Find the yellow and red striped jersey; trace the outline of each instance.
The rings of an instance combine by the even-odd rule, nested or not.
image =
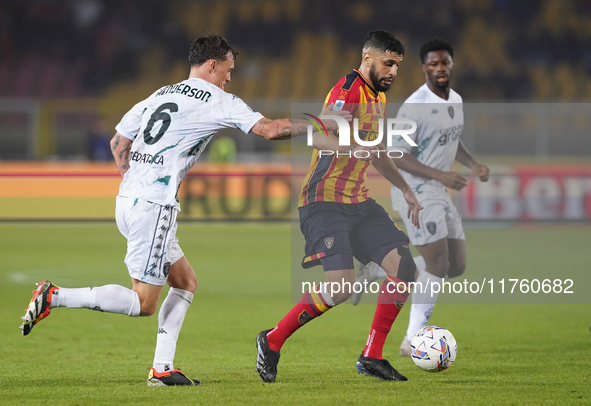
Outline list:
[[[304,180],[302,188],[298,201],[298,207],[302,207],[314,202],[324,201],[344,203],[355,203],[362,202],[368,199],[368,190],[365,186],[367,168],[371,162],[356,159],[355,157],[330,155],[320,155],[318,150],[314,149],[310,167]],[[353,117],[358,119],[360,139],[368,141],[377,139],[378,133],[378,119],[384,117],[386,102],[386,98],[384,92],[377,92],[370,83],[358,70],[354,69],[351,73],[340,79],[331,90],[325,100],[325,106],[333,102],[339,108],[350,111]],[[355,144],[352,130],[351,132],[351,145]],[[351,131],[353,127],[351,122]]]

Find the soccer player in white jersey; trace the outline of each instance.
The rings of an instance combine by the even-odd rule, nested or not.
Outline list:
[[[401,194],[395,187],[391,190],[393,209],[399,212],[408,232],[408,236],[421,255],[414,259],[420,273],[416,283],[424,289],[413,291],[409,325],[400,349],[401,356],[410,356],[410,341],[416,332],[429,323],[438,294],[431,290],[432,283],[442,283],[443,278],[452,278],[463,274],[466,264],[465,238],[461,218],[446,189],[460,190],[467,185],[467,180],[457,172],[451,170],[454,159],[470,168],[473,174],[486,183],[489,176],[489,168],[477,162],[467,150],[460,138],[464,123],[462,97],[449,87],[454,65],[452,45],[442,39],[431,39],[420,48],[420,57],[427,81],[405,101],[398,113],[398,117],[413,119],[417,124],[417,131],[411,135],[418,147],[410,148],[409,144],[401,138],[391,148],[404,152],[404,156],[396,160],[396,164],[424,208],[420,218],[420,228],[411,227],[405,215],[407,208]],[[357,281],[372,281],[386,276],[385,272],[374,263],[370,263],[360,269]],[[359,303],[360,293],[351,298],[354,304]]]
[[[177,84],[160,88],[149,97],[137,104],[125,115],[117,126],[111,145],[118,169],[123,177],[116,203],[116,220],[119,230],[127,238],[127,252],[125,260],[132,282],[132,289],[117,285],[73,289],[59,287],[46,280],[39,283],[24,316],[21,328],[24,335],[28,335],[37,323],[49,315],[51,309],[56,307],[83,308],[133,316],[148,316],[155,313],[163,286],[168,282],[170,289],[159,311],[157,340],[154,361],[148,379],[148,386],[199,385],[200,381],[188,378],[173,365],[176,344],[186,312],[193,299],[197,284],[195,273],[185,257],[176,237],[177,215],[180,210],[177,194],[180,184],[207,144],[220,128],[238,128],[245,133],[250,132],[271,140],[287,139],[307,132],[308,121],[283,119],[271,120],[253,111],[239,98],[224,91],[224,85],[230,81],[236,53],[224,38],[217,35],[209,35],[193,41],[189,54],[190,70],[189,78]],[[338,129],[337,122],[326,120],[327,128]],[[350,112],[339,112],[342,117],[350,121]],[[323,113],[335,115],[330,105]]]

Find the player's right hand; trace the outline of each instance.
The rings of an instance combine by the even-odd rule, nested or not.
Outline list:
[[[477,166],[473,168],[473,173],[483,182],[487,182],[489,178],[490,169],[485,165],[479,164]]]
[[[455,190],[459,191],[467,185],[467,179],[462,176],[456,172],[451,171],[449,172],[441,172],[441,173],[437,180],[438,180],[445,186]]]

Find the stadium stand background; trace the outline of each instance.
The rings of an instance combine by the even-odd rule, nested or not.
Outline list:
[[[321,102],[337,79],[359,66],[363,38],[370,30],[385,29],[396,33],[408,49],[397,79],[388,96],[390,112],[424,82],[417,50],[424,41],[437,35],[450,41],[456,50],[453,86],[463,97],[466,122],[462,137],[468,148],[490,166],[494,177],[486,184],[476,182],[460,164],[455,169],[468,176],[469,186],[453,196],[465,220],[591,222],[591,103],[591,0],[423,0],[410,2],[343,0],[204,0],[200,1],[178,0],[3,0],[0,4],[0,205],[3,219],[99,219],[111,221],[119,179],[112,162],[93,162],[110,159],[108,141],[117,122],[129,108],[161,86],[182,81],[188,74],[187,52],[192,40],[208,31],[224,35],[240,53],[232,79],[225,89],[240,96],[253,108],[270,117],[290,116],[295,102]],[[205,151],[206,155],[192,170],[178,193],[184,201],[182,217],[186,219],[286,219],[295,212],[290,204],[310,160],[310,151],[301,140],[273,143],[233,130],[224,130]],[[389,189],[375,172],[368,182],[373,196],[389,207]],[[226,166],[214,165],[212,161],[237,162]]]
[[[89,134],[94,121],[104,120],[111,129],[129,107],[162,85],[180,81],[187,76],[187,50],[192,40],[207,31],[223,34],[240,52],[232,82],[226,88],[269,116],[288,115],[291,101],[321,101],[337,79],[358,65],[363,37],[371,29],[387,29],[396,33],[407,47],[407,54],[396,82],[389,94],[389,100],[402,100],[424,82],[418,58],[418,48],[423,41],[434,36],[446,38],[455,45],[457,66],[453,86],[467,101],[510,102],[584,102],[591,99],[591,2],[551,0],[457,0],[446,2],[431,0],[411,2],[324,0],[169,1],[141,0],[35,0],[29,1],[5,0],[0,5],[0,118],[4,122],[0,131],[0,159],[62,158],[89,159]],[[262,152],[286,148],[231,134],[238,142],[240,160],[254,151]],[[480,148],[479,154],[495,152]]]

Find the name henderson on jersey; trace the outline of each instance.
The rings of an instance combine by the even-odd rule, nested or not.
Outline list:
[[[178,83],[180,84],[166,86],[159,90],[155,97],[160,96],[172,93],[179,93],[188,97],[192,97],[201,101],[208,102],[212,94],[208,91],[201,90],[182,83]]]
[[[130,161],[141,163],[146,163],[160,165],[164,166],[164,156],[158,156],[158,153],[155,157],[150,154],[146,153],[142,153],[135,151],[130,151]]]

